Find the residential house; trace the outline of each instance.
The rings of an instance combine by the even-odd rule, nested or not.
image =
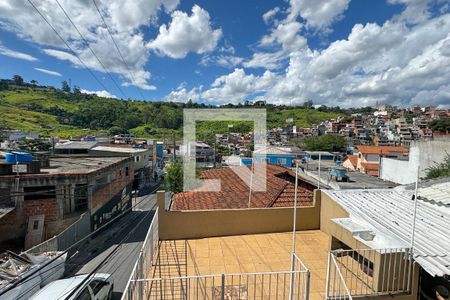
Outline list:
[[[393,189],[328,191],[317,189],[309,206],[299,206],[296,212],[296,223],[293,225],[293,207],[257,207],[237,209],[222,208],[209,210],[199,207],[193,210],[166,210],[164,191],[157,193],[158,210],[141,253],[124,295],[124,299],[146,299],[150,298],[179,299],[218,299],[227,297],[231,299],[390,299],[408,300],[435,297],[437,285],[442,290],[449,289],[450,209],[447,195],[450,190],[449,178],[422,184],[418,188],[417,206],[413,199],[414,185]]]
[[[202,172],[202,179],[219,179],[221,184],[221,191],[217,192],[204,192],[201,187],[196,190],[192,191],[178,193],[173,196],[171,207],[172,211],[187,210],[212,209],[232,209],[249,208],[280,207],[293,206],[295,172],[287,168],[275,165],[267,164],[266,167],[267,178],[266,191],[250,191],[250,180],[246,183],[238,174],[251,168],[247,166],[240,166],[229,168],[222,168],[207,170]],[[310,205],[312,202],[312,197],[314,185],[304,180],[299,180],[299,186],[298,197],[299,205]],[[258,184],[255,179],[254,185]]]
[[[404,147],[396,146],[371,146],[359,145],[356,146],[357,152],[354,153],[358,156],[357,168],[360,172],[368,174],[372,176],[379,176],[379,169],[381,157],[386,157],[400,159],[407,159],[408,155],[408,148]]]
[[[297,157],[294,153],[292,148],[287,148],[272,146],[267,146],[253,151],[253,156],[256,163],[261,163],[266,162],[270,164],[283,166],[286,167],[293,167],[293,160]]]
[[[12,165],[4,161],[0,161],[0,189],[2,213],[0,215],[1,240],[23,239],[26,233],[27,225],[31,222],[37,222],[33,227],[42,229],[38,241],[47,239],[59,233],[79,218],[82,213],[90,213],[92,229],[96,229],[123,210],[131,206],[131,187],[134,172],[133,157],[71,157],[58,157],[52,158],[45,164],[38,161],[16,165]]]
[[[417,171],[419,167],[419,177],[424,178],[429,168],[444,161],[445,157],[450,154],[450,137],[443,137],[430,140],[413,141],[409,149],[409,154],[406,160],[402,157],[399,158],[395,157],[381,157],[381,163],[380,178],[401,184],[409,184],[415,182],[417,179]]]

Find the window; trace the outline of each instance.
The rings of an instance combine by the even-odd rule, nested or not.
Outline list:
[[[287,161],[287,159],[285,158],[278,158],[277,161],[278,164],[281,165],[285,165]]]
[[[39,220],[34,220],[33,225],[33,230],[37,230],[39,226]]]
[[[29,200],[48,199],[52,199],[56,198],[56,193],[55,186],[37,186],[35,187],[24,187],[24,200]]]
[[[76,300],[91,300],[91,296],[88,288],[87,285],[82,291],[76,298]]]
[[[127,176],[128,178],[129,174],[129,167],[126,167],[125,170],[125,176]]]
[[[89,284],[95,296],[96,295],[101,291],[101,290],[107,283],[103,281],[99,280],[92,280]]]

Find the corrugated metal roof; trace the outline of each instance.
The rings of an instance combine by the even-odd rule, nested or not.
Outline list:
[[[400,190],[394,189],[384,190],[343,190],[337,191],[327,190],[323,191],[349,212],[351,219],[362,220],[376,229],[377,234],[386,235],[398,240],[406,245],[410,244],[414,211],[413,190],[406,189]],[[450,206],[437,205],[427,201],[419,200],[417,207],[417,212],[414,250],[415,260],[429,273],[436,276],[450,275]],[[448,197],[449,193],[444,190],[444,194],[437,197]]]
[[[95,141],[68,141],[70,142],[62,143],[58,143],[55,145],[55,149],[85,149],[87,150],[92,148],[98,143]]]

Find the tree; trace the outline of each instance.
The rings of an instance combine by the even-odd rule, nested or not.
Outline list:
[[[33,79],[29,82],[34,86],[36,86],[38,83],[39,82]]]
[[[165,169],[164,184],[166,189],[173,192],[174,193],[178,193],[183,191],[183,166],[181,162],[179,161],[172,161],[166,165]]]
[[[14,75],[12,79],[15,85],[16,85],[20,86],[24,84],[24,82],[23,78],[19,75]]]
[[[19,142],[18,145],[19,149],[22,150],[29,152],[42,151],[46,151],[50,150],[51,146],[51,145],[47,140],[41,139],[32,139],[28,140],[24,140]]]
[[[345,140],[342,136],[335,134],[327,134],[321,136],[313,137],[309,137],[305,138],[302,145],[305,150],[310,151],[340,151],[344,150],[346,144]]]
[[[73,93],[78,95],[81,94],[81,90],[79,86],[75,85],[73,89]]]
[[[68,85],[67,81],[63,80],[61,84],[62,84],[62,90],[65,92],[70,93],[71,90],[69,84]]]
[[[425,179],[433,179],[443,177],[449,177],[450,175],[450,154],[447,153],[446,157],[445,157],[443,162],[435,164],[434,166],[430,167],[425,171],[427,171]]]
[[[2,80],[0,80],[0,91],[5,90],[9,89],[8,88],[8,85],[6,81]]]
[[[447,119],[437,119],[430,122],[430,126],[433,131],[445,132],[449,132],[450,130],[450,119],[446,118]]]
[[[120,134],[127,133],[127,131],[122,128],[118,126],[114,126],[112,127],[108,130],[108,134],[111,136],[117,135]]]

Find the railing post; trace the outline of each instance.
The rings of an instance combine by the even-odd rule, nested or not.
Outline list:
[[[225,291],[225,274],[222,274],[221,281],[221,300],[224,300],[225,299],[224,295]]]
[[[306,281],[305,285],[306,283],[305,292],[305,300],[309,300],[310,284],[310,272],[311,271],[307,270],[306,275]]]
[[[330,277],[330,270],[331,264],[330,266],[331,261],[331,257],[332,253],[330,252],[329,251],[327,266],[326,284],[326,289],[325,293],[326,299],[328,299],[329,293]]]

